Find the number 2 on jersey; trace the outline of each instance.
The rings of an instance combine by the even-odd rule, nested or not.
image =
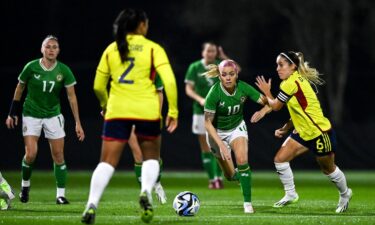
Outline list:
[[[130,64],[126,69],[119,79],[119,83],[129,84],[133,84],[134,82],[134,80],[125,80],[125,78],[133,68],[134,67],[134,63],[135,59],[134,57],[129,57],[128,59],[130,63]]]

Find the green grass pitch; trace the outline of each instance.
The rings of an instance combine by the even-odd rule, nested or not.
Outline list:
[[[268,225],[280,224],[284,225],[297,224],[309,225],[314,224],[343,224],[348,225],[352,224],[371,225],[375,224],[375,171],[346,172],[349,185],[353,190],[354,194],[348,211],[342,215],[334,213],[338,198],[337,190],[325,176],[318,171],[311,172],[305,171],[295,171],[295,177],[297,190],[300,196],[300,201],[296,204],[280,209],[276,209],[271,207],[274,202],[282,197],[283,190],[275,172],[255,171],[253,175],[253,203],[256,213],[244,215],[242,205],[242,197],[239,185],[235,183],[225,182],[224,190],[208,190],[207,185],[207,179],[205,173],[189,172],[163,172],[162,183],[167,193],[168,201],[167,205],[159,205],[154,197],[155,216],[151,224],[186,224],[190,225],[225,224],[237,225],[241,224]],[[74,172],[70,170],[68,177],[67,197],[71,201],[71,205],[55,205],[55,188],[53,171],[46,172],[34,171],[29,203],[23,205],[17,198],[12,204],[12,209],[8,211],[0,211],[0,225],[10,225],[17,224],[28,225],[81,224],[80,220],[88,195],[91,172],[81,171]],[[140,219],[138,201],[139,188],[132,171],[116,171],[116,172],[104,194],[97,211],[96,224],[143,224]],[[175,195],[186,189],[197,194],[201,202],[201,207],[197,215],[193,217],[180,217],[175,214],[172,207],[172,202]],[[3,171],[3,175],[18,193],[20,181],[20,173]]]

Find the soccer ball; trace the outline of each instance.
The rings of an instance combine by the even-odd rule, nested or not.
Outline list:
[[[175,198],[173,202],[173,207],[176,213],[180,216],[194,216],[198,211],[200,207],[200,202],[197,196],[193,193],[189,191],[186,191],[179,193]]]

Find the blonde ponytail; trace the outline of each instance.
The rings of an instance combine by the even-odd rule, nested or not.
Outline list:
[[[302,53],[300,52],[296,52],[298,53],[295,53],[299,60],[298,73],[306,79],[315,84],[316,85],[322,85],[326,82],[321,78],[319,77],[322,75],[318,72],[316,68],[309,67],[309,63],[304,61],[304,57]]]
[[[212,78],[217,77],[221,74],[220,73],[218,65],[213,64],[209,64],[211,65],[208,65],[208,71],[200,75],[202,76],[206,76],[208,78]]]

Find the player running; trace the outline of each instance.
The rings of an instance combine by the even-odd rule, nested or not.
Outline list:
[[[311,85],[321,85],[325,82],[319,77],[318,71],[314,68],[309,67],[307,62],[304,62],[303,53],[290,51],[290,52],[279,54],[276,61],[278,74],[281,80],[280,89],[276,99],[271,93],[271,78],[267,82],[263,76],[257,77],[256,84],[265,95],[269,104],[274,111],[279,111],[285,104],[288,108],[291,118],[283,127],[275,130],[275,136],[281,138],[287,134],[289,130],[293,129],[292,133],[287,138],[277,153],[274,159],[276,169],[285,191],[285,196],[273,205],[275,207],[283,207],[289,204],[297,202],[299,197],[295,189],[294,178],[289,162],[298,156],[310,150],[314,152],[317,161],[322,171],[335,185],[339,191],[340,196],[338,206],[337,204],[336,213],[341,213],[347,210],[352,195],[352,191],[347,185],[346,179],[344,174],[335,163],[336,138],[330,121],[324,116],[318,99]]]
[[[205,115],[205,127],[208,134],[207,139],[212,152],[214,153],[224,173],[225,177],[229,180],[236,180],[240,182],[244,200],[244,213],[255,213],[251,201],[251,171],[248,162],[248,138],[247,127],[243,119],[243,110],[244,104],[248,98],[264,106],[265,98],[257,90],[250,85],[242,81],[238,80],[238,66],[233,60],[224,60],[218,65],[210,65],[210,70],[204,74],[209,77],[219,77],[220,81],[213,86],[206,97],[204,109]],[[254,114],[251,119],[251,123],[255,123],[265,116],[265,114],[272,110],[266,104],[262,109]],[[238,168],[235,170],[233,161],[231,157],[231,150],[233,150]]]
[[[177,90],[175,78],[167,56],[164,50],[160,45],[145,38],[148,30],[148,19],[146,14],[143,10],[125,9],[119,14],[114,23],[114,31],[115,41],[106,48],[99,63],[95,77],[94,88],[95,93],[105,114],[105,119],[102,136],[102,152],[100,162],[92,175],[89,198],[81,222],[89,224],[94,223],[96,210],[103,192],[112,176],[117,165],[124,147],[128,141],[133,125],[141,148],[143,159],[141,175],[141,189],[139,199],[142,212],[141,219],[145,222],[150,222],[153,217],[153,209],[151,192],[159,174],[160,144],[160,105],[154,82],[156,73],[160,76],[165,89],[169,107],[166,122],[167,132],[173,132],[177,127],[178,120],[177,97]],[[106,85],[111,78],[109,94]]]
[[[11,187],[2,175],[0,171],[0,210],[8,210],[11,206],[11,200],[15,198],[14,192],[13,191]]]
[[[211,42],[205,42],[202,46],[202,59],[191,63],[186,73],[185,80],[185,91],[188,96],[194,100],[193,105],[192,132],[197,135],[201,151],[201,157],[204,168],[208,175],[209,181],[209,189],[218,189],[223,188],[222,176],[222,172],[213,155],[206,141],[206,130],[204,124],[204,110],[205,98],[211,87],[218,81],[218,77],[212,77],[202,76],[208,69],[208,65],[213,64],[219,64],[221,60],[228,59],[222,48]]]
[[[133,126],[132,129],[128,142],[134,159],[134,170],[136,177],[137,182],[141,185],[141,174],[143,158],[142,152],[138,141],[135,132],[135,126]],[[160,169],[158,177],[154,187],[154,189],[157,198],[161,204],[165,204],[167,202],[167,198],[164,190],[161,184],[161,176],[163,168],[163,162],[161,158],[159,160]],[[162,108],[164,95],[163,97],[163,90],[164,88],[161,80],[159,76],[156,76],[155,81],[155,86],[159,97],[160,111]]]
[[[70,105],[75,121],[75,129],[78,140],[83,141],[85,136],[80,120],[77,100],[74,87],[76,83],[75,77],[68,66],[57,60],[57,57],[60,51],[58,40],[55,36],[49,35],[43,40],[41,50],[43,57],[29,62],[24,68],[18,78],[19,82],[17,85],[9,114],[6,120],[6,124],[9,129],[13,129],[19,122],[18,117],[21,111],[21,105],[20,100],[27,85],[27,95],[23,105],[22,116],[22,129],[25,145],[25,155],[22,161],[22,178],[21,191],[19,195],[21,203],[27,203],[29,200],[30,182],[35,159],[38,151],[38,142],[42,129],[49,143],[54,164],[54,171],[57,185],[56,200],[56,204],[68,204],[69,202],[65,196],[65,191],[67,172],[67,167],[64,158],[64,139],[65,135],[64,126],[64,118],[61,113],[60,98],[60,94],[63,87],[65,87]]]

